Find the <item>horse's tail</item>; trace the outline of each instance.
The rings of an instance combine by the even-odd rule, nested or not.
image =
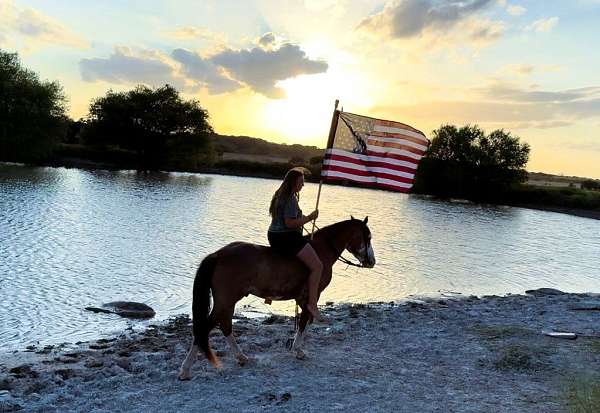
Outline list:
[[[212,350],[209,343],[209,333],[213,326],[208,319],[210,307],[211,283],[211,279],[215,269],[217,261],[217,254],[211,254],[204,258],[199,267],[196,274],[193,287],[193,302],[192,307],[193,325],[194,345],[198,345],[202,349],[210,363],[216,367],[220,367],[220,362]]]

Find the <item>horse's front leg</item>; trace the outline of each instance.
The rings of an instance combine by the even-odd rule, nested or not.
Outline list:
[[[301,306],[302,310],[300,317],[299,325],[295,335],[294,341],[292,345],[292,351],[297,359],[303,359],[306,357],[306,353],[303,349],[304,344],[305,332],[306,327],[310,318],[310,314],[305,306]]]

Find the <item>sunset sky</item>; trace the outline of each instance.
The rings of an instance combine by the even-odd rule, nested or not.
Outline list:
[[[277,142],[324,146],[335,99],[339,98],[345,111],[404,122],[424,131],[428,135],[442,124],[478,124],[488,131],[502,127],[530,143],[532,151],[527,170],[600,178],[600,0],[463,0],[221,0],[135,1],[0,0],[0,49],[19,52],[24,65],[38,72],[42,78],[61,82],[69,99],[71,117],[85,117],[90,100],[110,90],[127,90],[140,83],[155,86],[171,83],[187,97],[197,99],[209,112],[217,133],[253,136]]]

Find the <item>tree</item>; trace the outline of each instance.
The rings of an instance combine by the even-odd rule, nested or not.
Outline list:
[[[33,162],[45,159],[50,156],[57,143],[62,140],[66,130],[66,99],[62,89],[58,82],[41,81],[36,73],[23,67],[16,53],[8,53],[0,50],[0,160],[24,162]]]
[[[194,169],[198,162],[205,162],[212,153],[208,135],[214,132],[209,122],[208,112],[195,100],[183,100],[172,86],[168,85],[155,89],[140,85],[131,91],[123,92],[110,91],[103,97],[96,99],[91,103],[86,124],[82,132],[83,143],[90,145],[113,146],[136,151],[138,155],[139,169],[145,170],[174,167],[181,169]]]
[[[519,138],[503,130],[496,130],[488,135],[479,127],[467,125],[459,129],[452,125],[444,125],[433,132],[433,138],[429,149],[422,160],[418,170],[415,185],[415,192],[428,193],[448,197],[462,197],[479,200],[492,200],[515,184],[524,182],[527,177],[525,166],[529,158],[530,148],[527,143],[520,143]]]

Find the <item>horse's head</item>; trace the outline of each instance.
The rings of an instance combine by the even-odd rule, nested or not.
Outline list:
[[[367,225],[368,217],[361,221],[361,220],[351,217],[351,222],[356,230],[353,234],[351,239],[346,249],[360,262],[363,267],[369,268],[373,268],[376,262],[373,249],[371,243],[371,233]]]

